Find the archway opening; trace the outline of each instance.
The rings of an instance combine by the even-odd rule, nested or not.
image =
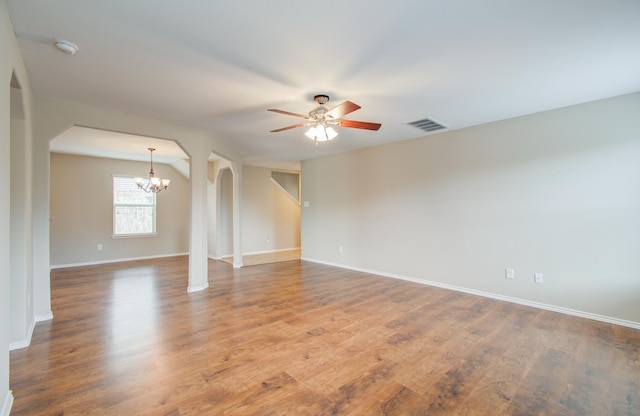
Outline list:
[[[73,126],[50,141],[50,218],[50,261],[53,268],[180,255],[189,252],[190,208],[191,191],[189,173],[189,157],[174,140],[136,135],[78,126]],[[147,195],[142,191],[137,191],[133,177],[148,178],[151,166],[150,148],[156,149],[153,153],[153,167],[156,177],[171,179],[168,189],[153,195],[151,206],[135,207],[136,201],[119,201],[114,191],[116,179],[129,179],[134,191]],[[153,215],[153,232],[138,232],[122,233],[116,229],[121,213],[126,211],[133,215],[130,221],[138,221],[136,215]]]

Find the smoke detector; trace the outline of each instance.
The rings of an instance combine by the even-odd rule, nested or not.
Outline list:
[[[59,40],[55,42],[55,46],[60,50],[67,54],[72,55],[76,53],[78,49],[78,47],[74,44],[70,42],[62,40]]]

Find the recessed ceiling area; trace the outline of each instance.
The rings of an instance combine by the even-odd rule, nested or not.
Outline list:
[[[98,2],[75,0],[6,0],[7,6],[35,96],[84,104],[160,120],[204,131],[235,151],[243,163],[260,165],[269,162],[289,163],[438,133],[421,131],[406,123],[428,117],[446,124],[450,130],[640,91],[640,2],[624,0],[586,2],[582,0],[545,0],[524,2],[463,0],[454,2],[402,0],[386,2],[324,0],[319,14],[316,4],[278,0],[266,2],[171,2],[110,0]],[[298,129],[276,133],[269,132],[283,126],[283,116],[265,111],[271,107],[305,115],[316,106],[312,98],[317,94],[330,94],[332,107],[349,99],[362,107],[352,118],[382,123],[379,132],[338,128],[338,138],[317,146]],[[78,52],[70,56],[54,46],[61,38],[78,46]]]

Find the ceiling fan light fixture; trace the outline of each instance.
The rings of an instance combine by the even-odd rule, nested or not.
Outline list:
[[[352,102],[346,101],[333,109],[329,110],[323,105],[330,100],[328,95],[320,94],[313,97],[319,106],[309,112],[308,116],[277,109],[267,109],[269,111],[305,119],[306,122],[293,125],[273,130],[270,132],[280,132],[301,127],[309,127],[305,135],[316,143],[320,142],[329,141],[335,138],[338,134],[333,126],[377,131],[382,125],[378,123],[366,122],[341,119],[346,115],[351,113],[361,108],[360,106]]]
[[[317,142],[322,142],[331,140],[337,137],[338,133],[332,127],[321,124],[311,127],[305,134],[308,138]]]

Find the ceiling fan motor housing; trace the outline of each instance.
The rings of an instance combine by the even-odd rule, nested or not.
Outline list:
[[[314,96],[314,102],[315,100],[318,104],[322,105],[329,101],[330,99],[328,95],[320,94]]]

